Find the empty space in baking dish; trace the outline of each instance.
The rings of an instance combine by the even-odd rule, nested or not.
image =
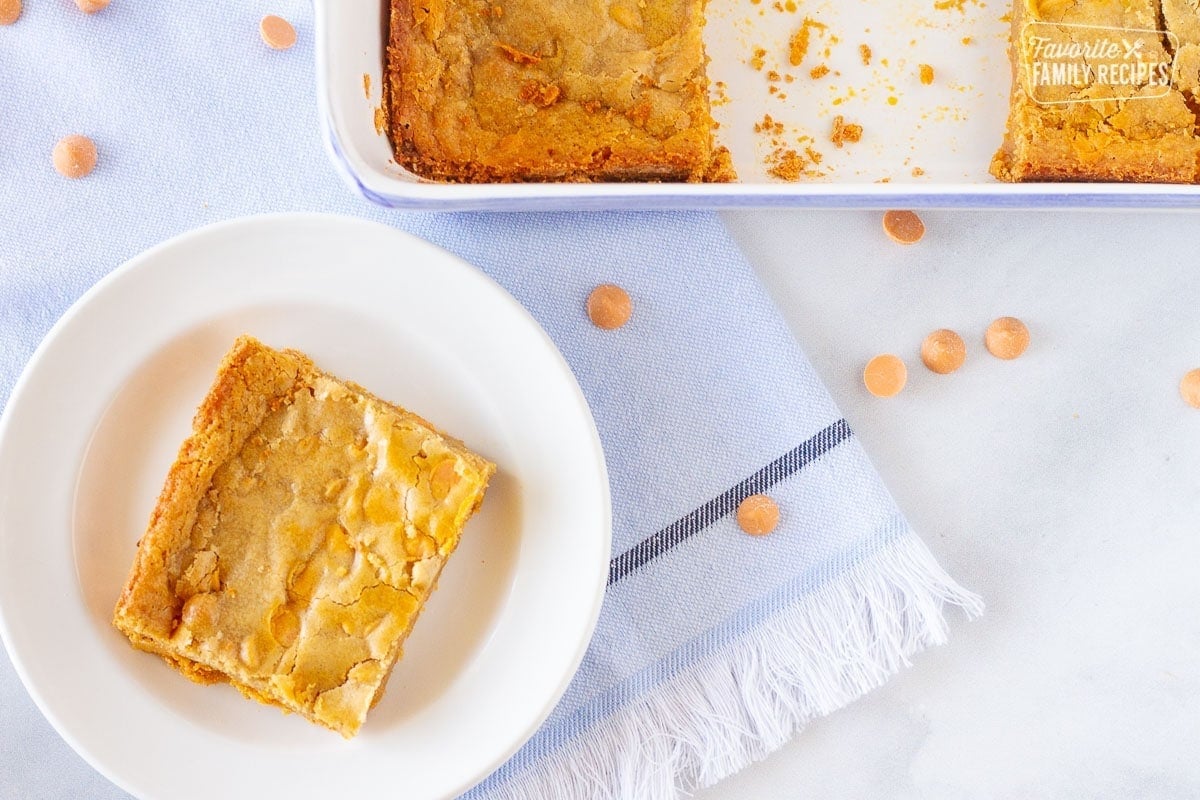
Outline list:
[[[751,183],[778,182],[770,173],[789,150],[796,153],[803,182],[989,182],[988,165],[1004,134],[1011,71],[1007,60],[1007,5],[960,0],[893,0],[884,4],[873,0],[711,0],[705,34],[718,140],[730,149],[741,181]],[[835,117],[850,125],[862,125],[861,141],[832,142]],[[930,84],[921,81],[921,64],[929,67]],[[793,66],[793,49],[804,53]]]

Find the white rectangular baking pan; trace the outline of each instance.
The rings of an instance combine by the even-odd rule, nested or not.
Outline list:
[[[813,207],[833,208],[1004,207],[1200,207],[1200,187],[1138,184],[1002,184],[986,171],[1004,133],[1009,87],[1007,1],[956,0],[710,0],[705,33],[719,142],[730,148],[740,181],[728,184],[613,183],[603,184],[444,184],[420,179],[394,163],[387,138],[377,123],[383,80],[387,0],[315,0],[318,95],[325,139],[334,160],[352,186],[373,201],[395,208],[509,210],[538,209]],[[772,153],[783,148],[803,153],[809,146],[822,157],[799,182],[771,178]],[[789,65],[788,42],[807,18],[826,27],[811,26],[808,53],[798,68]],[[864,127],[861,141],[838,148],[830,141],[835,116]],[[765,114],[784,127],[781,133],[755,132]],[[921,63],[933,68],[933,83],[926,85],[919,78]],[[810,72],[822,64],[830,73],[814,80]],[[763,50],[761,69],[753,66],[755,50]]]

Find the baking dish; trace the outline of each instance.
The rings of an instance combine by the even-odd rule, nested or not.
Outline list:
[[[394,162],[380,116],[387,0],[315,0],[317,92],[324,138],[334,162],[350,184],[370,200],[395,209],[476,210],[810,207],[817,208],[1200,207],[1200,186],[1136,184],[1003,184],[988,175],[988,165],[1003,136],[1011,74],[1006,51],[1008,28],[1001,6],[968,2],[834,0],[710,0],[706,30],[718,141],[731,149],[740,181],[726,184],[613,183],[603,184],[446,184],[420,180]],[[799,182],[782,181],[769,175],[775,152],[811,148],[821,158]],[[795,68],[788,63],[788,40],[807,20],[815,21],[806,58]],[[829,137],[836,116],[864,127],[861,141],[836,147]],[[921,82],[921,64],[932,69],[932,83]],[[818,79],[810,73],[822,65],[830,71]]]

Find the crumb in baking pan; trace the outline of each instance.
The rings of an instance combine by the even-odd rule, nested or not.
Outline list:
[[[753,49],[749,63],[753,70],[760,71],[764,68],[767,54],[766,48],[761,47],[755,47]]]
[[[863,126],[853,123],[847,123],[842,115],[838,115],[834,117],[830,141],[839,149],[843,147],[846,142],[855,143],[860,142],[863,134]]]
[[[791,66],[796,67],[800,65],[808,54],[811,42],[812,31],[825,31],[828,26],[807,16],[802,22],[800,26],[791,36],[788,43],[788,61]]]
[[[809,162],[794,149],[788,148],[778,148],[771,155],[769,159],[768,174],[781,180],[792,182],[799,181],[809,166]]]

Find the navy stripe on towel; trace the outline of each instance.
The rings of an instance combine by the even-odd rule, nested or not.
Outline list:
[[[795,473],[833,448],[852,435],[848,423],[842,418],[739,483],[673,523],[653,534],[611,560],[608,583],[612,585],[735,510],[742,500],[751,495],[761,493]]]

